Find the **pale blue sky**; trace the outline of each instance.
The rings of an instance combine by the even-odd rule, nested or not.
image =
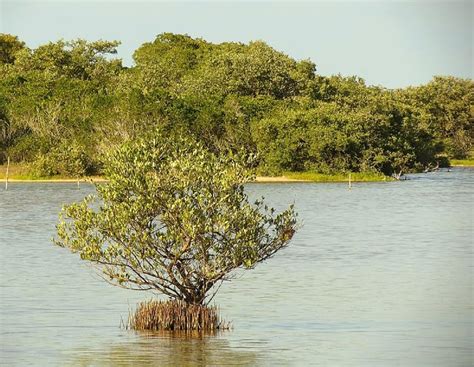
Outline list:
[[[307,1],[303,2],[247,1],[176,1],[172,2],[156,1],[47,1],[1,0],[0,32],[16,34],[32,48],[52,40],[75,38],[121,40],[119,55],[127,65],[131,65],[133,51],[142,43],[153,40],[156,35],[163,32],[186,33],[194,37],[201,37],[211,42],[263,40],[275,48],[297,59],[309,58],[315,62],[319,73],[324,75],[337,74],[362,76],[370,84],[377,84],[389,87],[401,87],[429,82],[433,75],[451,75],[473,79],[473,1],[446,1],[439,2],[424,0],[402,1]]]

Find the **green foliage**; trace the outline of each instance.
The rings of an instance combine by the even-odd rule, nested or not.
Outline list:
[[[114,53],[118,42],[88,42],[81,40],[71,42],[60,41],[41,46],[34,50],[25,48],[16,53],[16,59],[14,64],[1,65],[0,88],[0,117],[2,124],[2,150],[8,151],[15,146],[18,154],[18,141],[30,136],[35,140],[40,140],[42,147],[46,146],[51,148],[69,140],[95,140],[82,138],[91,134],[103,110],[110,107],[107,101],[110,86],[121,70],[120,62],[116,60],[108,60],[104,54]],[[17,157],[31,159],[31,155],[20,151]]]
[[[24,165],[18,164],[12,165],[2,164],[4,165],[0,165],[0,180],[4,180],[6,177],[7,169],[8,167],[8,175],[9,179],[26,180],[28,180],[35,179],[31,176],[30,171],[28,165]]]
[[[10,64],[14,62],[16,58],[16,54],[25,47],[24,42],[20,41],[17,36],[15,36],[8,34],[0,33],[0,64]]]
[[[200,64],[196,71],[188,75],[184,80],[182,89],[184,94],[191,94],[204,93],[214,95],[226,95],[233,94],[241,96],[258,96],[265,95],[280,99],[298,95],[306,86],[305,76],[311,78],[315,75],[312,73],[313,65],[305,61],[300,64],[282,53],[276,51],[260,40],[247,45],[231,43],[227,43],[216,46]]]
[[[80,254],[81,258],[99,265],[111,282],[128,288],[151,290],[194,304],[204,303],[216,284],[229,278],[236,268],[250,269],[270,257],[288,244],[296,229],[296,215],[292,207],[276,215],[260,199],[251,205],[244,191],[244,184],[253,178],[246,168],[246,160],[237,156],[217,156],[189,138],[161,135],[127,144],[107,157],[105,172],[109,180],[106,184],[97,186],[97,197],[88,197],[83,202],[66,206],[63,210],[58,228],[58,244]]]
[[[307,171],[305,172],[283,172],[284,176],[291,179],[303,180],[307,181],[318,182],[349,182],[349,174],[352,182],[362,182],[385,181],[391,179],[381,173],[373,172],[364,172],[329,174],[324,174]]]
[[[385,93],[373,97],[367,106],[357,108],[341,105],[336,102],[322,102],[295,104],[278,109],[267,117],[259,120],[254,120],[252,124],[252,134],[262,161],[260,169],[263,174],[278,174],[284,171],[303,171],[307,170],[327,174],[342,172],[378,171],[387,175],[418,169],[434,162],[440,150],[428,133],[417,124],[427,119],[422,112],[398,101],[394,95]]]
[[[323,174],[376,171],[390,176],[437,166],[451,158],[465,158],[473,147],[474,131],[474,84],[472,80],[449,77],[436,77],[427,85],[397,90],[391,90],[366,85],[364,80],[355,76],[346,77],[339,75],[325,77],[317,74],[315,64],[308,60],[296,61],[259,40],[248,44],[230,42],[215,44],[185,35],[163,33],[134,52],[135,67],[124,68],[119,60],[109,57],[116,53],[117,42],[58,41],[29,49],[13,35],[0,34],[0,113],[0,164],[9,154],[13,162],[30,162],[65,142],[78,141],[95,167],[100,165],[101,156],[125,142],[132,141],[155,129],[197,138],[217,155],[244,149],[259,156],[257,171],[266,174],[278,174],[284,171],[310,171]]]
[[[31,172],[32,176],[37,178],[42,177],[60,176],[67,177],[83,177],[92,173],[92,163],[84,151],[85,148],[74,142],[64,143],[57,147],[53,148],[46,153],[39,153],[36,157],[32,164]]]
[[[474,159],[472,158],[468,159],[457,160],[455,159],[450,161],[451,165],[456,166],[460,166],[473,167],[474,165]]]
[[[139,72],[138,77],[140,83],[144,89],[144,93],[151,93],[157,89],[168,89],[175,90],[182,81],[183,77],[196,68],[202,58],[208,47],[207,42],[184,35],[176,35],[169,33],[165,33],[156,37],[155,41],[151,43],[146,43],[136,50],[133,56]]]
[[[456,158],[465,158],[473,148],[474,132],[474,84],[472,80],[452,77],[445,77],[437,76],[428,84],[420,87],[408,89],[405,93],[405,97],[411,101],[422,105],[429,115],[428,127],[433,136],[444,145],[446,153],[451,157]]]
[[[44,152],[48,152],[50,148],[49,144],[46,140],[34,135],[30,134],[23,134],[14,140],[14,144],[9,147],[6,152],[6,155],[10,156],[11,160],[14,162],[30,162],[34,161],[36,157],[40,154],[44,154]]]
[[[465,159],[453,159],[448,162],[447,162],[446,166],[452,165],[453,166],[463,166],[470,167],[474,166],[474,151],[470,151],[467,155]]]

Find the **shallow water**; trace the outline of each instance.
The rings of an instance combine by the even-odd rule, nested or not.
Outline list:
[[[138,334],[118,328],[122,317],[126,318],[130,307],[148,295],[112,287],[102,281],[92,268],[67,251],[51,244],[58,212],[63,203],[78,200],[94,190],[90,185],[31,183],[10,183],[8,191],[0,190],[0,360],[2,365],[13,366],[35,365],[40,366],[287,366],[473,366],[473,235],[474,169],[456,169],[451,171],[416,175],[403,182],[355,184],[350,191],[345,184],[255,184],[247,186],[250,197],[264,196],[269,203],[280,209],[294,201],[303,224],[290,246],[254,270],[238,273],[236,279],[224,285],[215,300],[225,318],[233,322],[234,330],[214,336],[156,335]]]

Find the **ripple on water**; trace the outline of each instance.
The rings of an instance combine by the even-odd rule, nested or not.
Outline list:
[[[233,365],[240,366],[308,365],[405,366],[472,366],[473,324],[472,256],[473,244],[474,170],[456,169],[448,172],[413,175],[405,182],[354,184],[351,191],[343,184],[260,184],[247,186],[252,199],[264,195],[269,203],[281,210],[294,201],[303,224],[290,246],[252,272],[240,272],[235,280],[223,286],[216,299],[224,318],[233,322],[234,330],[219,335],[196,337],[136,334],[119,329],[121,317],[126,318],[129,309],[146,296],[109,286],[75,256],[51,244],[58,213],[63,203],[77,201],[94,190],[88,185],[33,183],[12,183],[7,192],[0,190],[0,359],[4,365],[111,366]]]

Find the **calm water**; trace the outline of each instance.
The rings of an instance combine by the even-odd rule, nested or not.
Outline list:
[[[228,365],[251,366],[310,366],[472,366],[473,362],[473,236],[474,170],[457,169],[452,171],[413,176],[406,182],[356,184],[350,192],[344,184],[254,184],[247,188],[252,197],[264,195],[269,203],[280,209],[294,201],[304,224],[289,247],[252,271],[239,273],[235,280],[223,286],[216,300],[225,318],[233,321],[234,330],[215,336],[196,337],[137,334],[119,329],[121,317],[126,318],[130,307],[148,295],[111,287],[100,279],[93,269],[66,250],[52,246],[50,242],[61,204],[77,200],[94,190],[92,186],[84,184],[78,189],[75,184],[41,184],[11,183],[8,192],[0,190],[0,345],[1,365],[76,366],[219,366]]]

